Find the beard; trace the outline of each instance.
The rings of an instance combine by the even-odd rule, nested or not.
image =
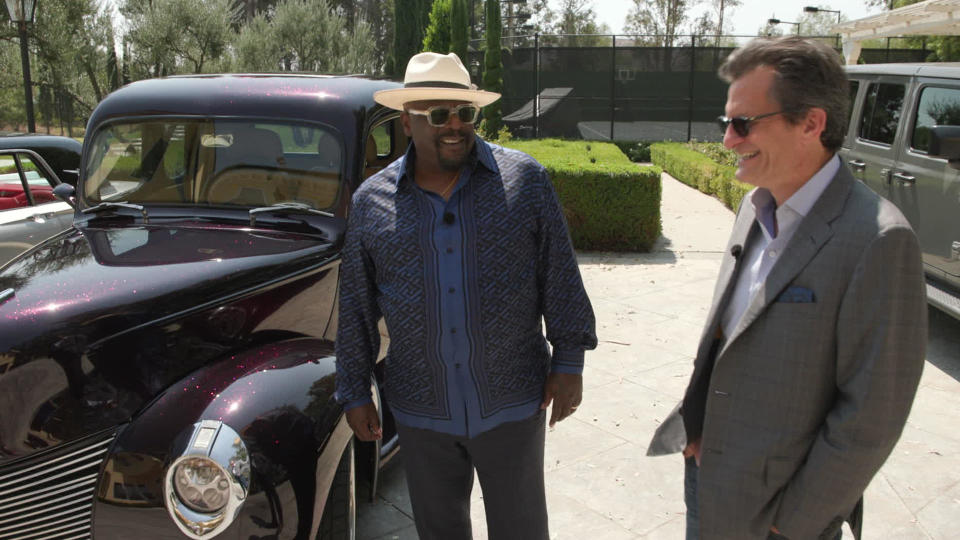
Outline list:
[[[458,170],[466,163],[475,142],[475,135],[472,129],[461,129],[459,130],[448,130],[437,135],[434,142],[437,152],[438,163],[445,170],[452,172]],[[446,137],[460,137],[464,139],[460,146],[459,151],[451,152],[455,149],[441,141]]]

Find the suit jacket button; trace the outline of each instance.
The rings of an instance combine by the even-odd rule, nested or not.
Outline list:
[[[721,391],[722,390],[715,390],[715,394],[717,395],[726,397],[729,396],[729,393]]]

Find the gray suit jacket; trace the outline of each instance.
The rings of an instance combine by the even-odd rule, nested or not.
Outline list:
[[[695,359],[694,372],[682,402],[657,430],[647,453],[655,455],[681,451],[689,439],[702,435],[702,455],[698,491],[702,539],[765,539],[772,524],[790,539],[814,538],[841,525],[893,448],[903,429],[924,364],[927,313],[921,256],[915,234],[896,207],[856,181],[843,165],[798,229],[730,337],[717,339],[721,315],[727,306],[738,269],[734,246],[744,246],[750,234],[758,234],[751,204],[742,204],[723,260],[711,308]]]

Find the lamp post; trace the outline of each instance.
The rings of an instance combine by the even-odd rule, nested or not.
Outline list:
[[[833,10],[827,9],[811,6],[807,6],[803,8],[805,12],[809,13],[828,12],[837,14],[837,24],[840,24],[840,20],[841,12],[838,10]]]
[[[18,25],[24,83],[25,100],[28,132],[32,133],[36,132],[33,107],[32,86],[30,72],[26,25],[33,22],[37,0],[5,0],[12,21]]]
[[[786,21],[774,18],[768,19],[768,24],[791,24],[796,25],[796,35],[800,35],[800,22],[796,22]]]

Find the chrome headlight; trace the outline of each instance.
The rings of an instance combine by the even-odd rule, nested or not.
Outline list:
[[[166,506],[173,520],[184,534],[195,539],[210,538],[222,532],[234,519],[246,497],[250,481],[249,453],[241,438],[233,429],[219,421],[205,420],[194,425],[189,443],[181,456],[173,461],[167,469],[164,488]]]

